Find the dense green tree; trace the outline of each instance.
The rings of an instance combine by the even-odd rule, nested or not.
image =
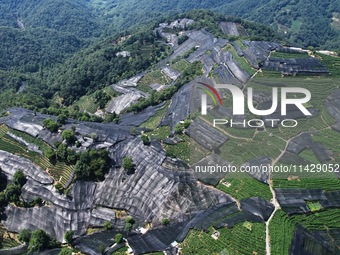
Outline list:
[[[105,221],[103,225],[103,227],[107,230],[112,229],[113,226],[112,225],[110,221]]]
[[[105,252],[105,246],[102,244],[101,243],[98,247],[98,250],[100,254],[104,254]]]
[[[144,145],[149,145],[150,144],[150,140],[149,136],[148,136],[144,134],[141,136],[142,141]]]
[[[132,230],[132,224],[130,223],[126,223],[124,229],[124,230],[129,232],[130,231]]]
[[[58,255],[72,255],[73,254],[73,250],[68,248],[63,248]]]
[[[6,196],[4,192],[0,192],[0,208],[3,207],[5,207],[7,204],[7,200]]]
[[[178,134],[182,134],[184,130],[184,129],[183,125],[179,123],[179,124],[176,125],[174,129],[175,133]]]
[[[16,171],[13,177],[13,181],[15,185],[19,186],[20,188],[25,185],[25,184],[27,181],[27,179],[22,171],[18,170],[20,171]]]
[[[68,144],[70,144],[74,143],[75,139],[75,133],[73,131],[69,130],[64,130],[62,133],[62,139],[67,141]]]
[[[188,39],[190,38],[186,35],[182,35],[184,36],[180,36],[178,39],[178,43],[179,45],[183,43]]]
[[[54,149],[50,148],[48,148],[44,153],[45,157],[47,157],[50,161],[54,161],[56,158],[56,153]]]
[[[45,119],[43,122],[43,125],[49,130],[52,132],[57,132],[59,127],[58,123],[57,123],[53,120],[48,118],[49,119]]]
[[[9,184],[6,189],[5,192],[6,199],[10,202],[18,203],[19,201],[19,197],[21,194],[21,192],[20,187],[14,184]]]
[[[183,126],[186,130],[190,125],[191,123],[190,119],[188,119],[183,122]]]
[[[77,152],[71,149],[68,149],[67,152],[67,162],[72,163],[70,164],[75,164],[77,160],[79,155],[76,153]]]
[[[7,176],[2,172],[0,172],[0,192],[1,192],[6,189],[7,185]]]
[[[65,234],[64,237],[65,241],[69,244],[71,244],[73,240],[74,232],[72,230],[68,230]]]
[[[55,187],[57,191],[61,194],[64,192],[64,188],[62,184],[59,182],[57,182],[54,187]]]
[[[133,171],[134,167],[133,160],[131,157],[124,157],[122,162],[122,166],[125,170],[129,172]]]
[[[22,242],[29,243],[29,242],[31,238],[32,234],[31,230],[28,229],[24,229],[20,231],[18,237],[18,239]]]
[[[134,224],[135,221],[133,217],[129,215],[130,216],[127,216],[125,220],[127,224],[128,223]]]
[[[57,147],[56,153],[57,159],[58,160],[63,161],[67,161],[68,151],[68,146],[66,144],[62,143]]]
[[[8,201],[4,192],[0,192],[0,219],[2,215],[2,213],[4,212],[6,205],[7,207]]]
[[[166,226],[170,224],[170,220],[167,218],[163,218],[162,220],[162,224]]]
[[[61,125],[65,124],[68,118],[68,116],[66,114],[62,113],[58,115],[58,117],[57,122],[61,124]]]
[[[115,240],[116,244],[120,244],[123,240],[123,235],[119,233],[115,235]]]
[[[101,181],[104,179],[105,172],[106,174],[111,165],[111,159],[110,159],[108,151],[104,150],[88,150],[88,151],[81,153],[80,157],[76,164],[75,168],[75,172],[78,179],[94,179]]]
[[[39,252],[49,248],[52,248],[57,247],[57,242],[50,236],[42,230],[40,229],[37,230],[33,232],[29,242],[29,246],[28,247],[30,252]]]
[[[42,198],[38,197],[33,200],[33,204],[38,206],[42,206],[43,202]]]

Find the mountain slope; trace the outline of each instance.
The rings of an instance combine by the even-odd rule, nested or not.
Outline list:
[[[66,0],[66,1],[59,0],[55,1],[51,0],[39,0],[27,1],[19,0],[13,1],[5,0],[0,3],[0,26],[23,27],[33,27],[35,28],[40,27],[54,29],[60,32],[68,32],[73,34],[82,38],[89,38],[100,34],[99,17],[93,14],[93,9],[86,2],[81,0],[75,1]],[[21,25],[17,24],[19,20],[23,24]]]
[[[119,232],[124,236],[136,255],[176,248],[169,246],[177,241],[185,254],[224,254],[234,250],[239,254],[267,254],[284,255],[298,246],[304,251],[310,248],[309,242],[301,244],[301,239],[314,241],[309,231],[321,230],[314,254],[329,250],[338,253],[339,241],[335,238],[339,232],[340,197],[338,176],[331,172],[309,178],[313,173],[268,173],[268,165],[282,166],[293,165],[299,168],[313,164],[325,166],[339,162],[339,72],[339,59],[284,46],[272,30],[263,26],[237,19],[230,19],[205,11],[194,11],[167,22],[144,27],[123,36],[111,37],[79,52],[57,68],[39,72],[41,88],[36,94],[52,89],[48,106],[39,106],[33,111],[20,108],[10,108],[0,120],[0,165],[8,180],[15,180],[16,170],[20,170],[28,177],[26,182],[12,197],[13,184],[7,185],[5,193],[0,193],[0,209],[6,216],[2,222],[9,231],[18,232],[25,228],[33,230],[40,228],[62,243],[68,230],[73,230],[73,246],[86,254],[111,253],[123,245],[114,245],[113,236]],[[257,109],[267,109],[267,105],[272,103],[272,87],[300,87],[308,89],[313,96],[306,106],[312,115],[307,118],[290,106],[285,117],[277,110],[269,117],[280,125],[261,127],[261,118],[248,121],[249,126],[240,128],[223,124],[216,128],[211,119],[233,118],[242,124],[233,114],[232,96],[220,89],[221,105],[209,99],[208,115],[201,115],[201,97],[204,92],[197,81],[213,81],[222,84],[233,84],[241,89],[254,88],[253,100]],[[227,173],[197,172],[197,166],[247,166],[256,171]],[[284,128],[282,122],[287,117],[299,122],[296,127]],[[300,236],[292,234],[299,222],[306,230]],[[245,121],[256,116],[247,111],[241,118]],[[145,235],[135,230],[140,227],[148,229]],[[24,95],[36,87],[32,86],[18,95]],[[103,122],[102,115],[107,123],[90,123],[89,121]],[[91,235],[93,228],[99,231]],[[256,121],[256,127],[249,124]]]
[[[289,0],[281,1],[255,1],[244,1],[231,4],[229,7],[241,6],[241,8],[231,8],[231,14],[265,24],[270,25],[285,35],[293,42],[304,47],[311,46],[318,47],[322,46],[332,48],[338,48],[339,38],[339,30],[334,29],[331,25],[334,12],[339,11],[339,1],[321,1],[317,0],[307,1],[297,0],[293,1]]]
[[[333,0],[322,1],[318,0],[306,1],[299,0],[271,1],[239,0],[217,1],[204,1],[196,0],[188,2],[176,1],[151,1],[143,0],[141,1],[129,0],[127,1],[106,1],[94,5],[108,20],[112,22],[112,29],[125,29],[133,25],[165,15],[173,16],[175,14],[194,9],[210,9],[226,15],[231,15],[247,19],[271,26],[276,30],[287,36],[292,42],[300,46],[329,47],[327,48],[338,49],[339,31],[336,26],[331,26],[333,15],[339,14],[339,0]]]

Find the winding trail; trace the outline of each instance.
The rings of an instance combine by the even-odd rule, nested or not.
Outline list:
[[[269,171],[268,180],[269,187],[272,194],[272,197],[271,202],[274,206],[275,208],[273,212],[269,218],[266,223],[266,253],[267,255],[271,255],[270,236],[269,230],[269,226],[271,221],[275,215],[276,211],[280,209],[280,205],[277,200],[275,191],[273,187],[272,173],[273,172]],[[306,133],[316,132],[324,130],[331,128],[331,125],[327,127],[313,131],[309,131],[301,132],[298,134],[292,137],[287,140],[281,139],[286,142],[286,145],[284,149],[283,149],[278,157],[272,161],[271,166],[275,166],[280,159],[287,150],[288,144],[289,146],[290,141],[303,134]]]
[[[266,222],[266,254],[269,255],[271,254],[270,238],[269,227],[271,221],[275,215],[276,211],[280,209],[280,206],[277,200],[275,191],[272,184],[271,173],[269,173],[269,185],[271,192],[273,196],[271,201],[275,207],[273,212],[269,218]]]

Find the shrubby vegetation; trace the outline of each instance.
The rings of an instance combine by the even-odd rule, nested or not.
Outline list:
[[[62,139],[66,141],[69,144],[73,144],[75,141],[75,132],[71,130],[64,130],[62,133]]]
[[[122,166],[127,172],[129,174],[134,172],[134,166],[133,159],[130,157],[124,157],[122,162]]]
[[[115,240],[116,244],[120,244],[123,240],[123,235],[119,233],[115,235]]]
[[[104,177],[105,173],[107,173],[111,165],[110,163],[111,161],[108,151],[104,150],[88,150],[88,151],[81,153],[75,167],[75,172],[78,179],[89,179],[93,180],[93,179],[101,181],[105,178]]]
[[[64,236],[65,241],[69,244],[71,244],[73,239],[74,233],[72,230],[70,230],[66,232]]]
[[[125,222],[125,226],[124,230],[127,231],[131,231],[134,223],[135,223],[135,221],[133,217],[131,216],[127,216],[125,221],[126,223]]]
[[[15,185],[21,188],[26,184],[27,180],[27,179],[22,171],[19,171],[15,172],[15,173],[13,177],[13,181]]]
[[[49,60],[44,60],[36,57],[42,54],[36,54],[35,47],[25,47],[25,43],[29,44],[30,40],[22,40],[23,49],[30,48],[35,56],[35,58],[28,56],[19,56],[14,58],[24,62],[19,62],[12,68],[5,63],[6,69],[0,70],[0,88],[5,89],[0,96],[0,110],[12,106],[22,106],[45,113],[63,117],[58,123],[62,124],[66,121],[67,117],[85,121],[118,121],[117,116],[108,115],[103,118],[80,111],[78,106],[72,104],[83,95],[93,94],[94,103],[102,110],[112,97],[100,89],[108,85],[130,77],[151,67],[171,53],[170,47],[163,44],[158,36],[153,31],[154,27],[161,21],[171,21],[177,18],[187,17],[197,19],[196,25],[207,29],[216,34],[221,33],[216,23],[225,19],[222,15],[218,15],[208,11],[193,11],[187,14],[160,20],[152,24],[141,26],[135,29],[119,33],[106,39],[95,42],[90,46],[79,51],[65,61],[53,55],[56,51],[63,56],[68,55],[61,49],[47,48]],[[175,87],[171,87],[161,92],[156,92],[154,97],[136,106],[132,111],[138,111],[147,105],[153,104],[168,99],[185,81],[183,77],[182,81],[178,81]],[[274,38],[275,33],[270,29],[242,21],[249,26],[248,33],[255,34],[261,33],[262,37],[268,40]],[[60,46],[71,52],[78,46],[72,38],[64,38],[59,40],[76,44],[73,48],[65,44],[53,40],[53,36],[50,43],[54,47]],[[116,56],[117,52],[125,50],[131,52],[131,57]],[[80,5],[67,2],[65,5],[72,5],[68,11],[64,10],[66,14],[75,11],[72,6]],[[73,28],[77,31],[85,29],[83,25],[79,25],[79,29]],[[186,36],[180,37],[180,42],[185,42]],[[90,30],[96,26],[87,25],[86,29]],[[45,25],[45,17],[40,24]],[[85,37],[89,33],[80,32]],[[79,48],[84,45],[79,40]],[[190,77],[184,74],[188,82]],[[190,73],[190,67],[185,71]],[[23,34],[28,33],[28,28]],[[54,5],[48,1],[48,5]],[[23,92],[17,94],[18,90]],[[61,64],[55,63],[64,62]]]
[[[20,171],[16,171],[13,177],[13,183],[8,184],[5,189],[1,192],[0,193],[0,218],[5,208],[9,203],[13,203],[17,206],[25,207],[27,208],[29,207],[40,206],[44,203],[42,199],[38,197],[34,199],[30,202],[27,202],[21,198],[21,191],[22,187],[26,184],[27,180],[27,179],[23,172],[19,170]]]
[[[18,237],[18,239],[22,242],[28,243],[30,241],[32,234],[31,230],[27,229],[24,229],[20,231]]]
[[[51,248],[55,248],[59,246],[56,240],[42,230],[38,229],[39,230],[34,231],[31,236],[29,241],[29,245],[28,248],[30,252],[38,252]]]
[[[28,250],[29,250],[28,254],[30,254],[34,252],[39,252],[43,251],[47,249],[57,248],[61,245],[52,237],[41,229],[38,229],[32,232],[31,230],[27,229],[22,229],[19,233],[18,238],[20,241],[28,244]]]
[[[144,145],[150,145],[150,139],[148,135],[142,134],[141,137],[142,141]]]
[[[20,201],[21,189],[26,182],[27,180],[22,171],[18,171],[14,174],[13,179],[13,183],[7,185],[6,189],[2,192],[0,194],[0,214],[2,210],[3,212],[4,207],[9,203],[14,203],[17,205],[21,205]]]
[[[303,1],[264,1],[263,0],[252,3],[245,1],[241,4],[237,1],[237,8],[231,8],[231,14],[235,16],[241,17],[267,25],[271,25],[274,29],[282,32],[286,31],[285,36],[293,42],[306,48],[309,46],[320,47],[326,47],[332,49],[339,49],[339,31],[332,29],[331,24],[332,12],[335,12],[337,8],[337,1],[321,1],[319,0]],[[230,4],[235,6],[236,4]]]
[[[67,248],[63,248],[58,255],[70,255],[74,254],[72,249]]]
[[[3,0],[0,4],[0,34],[3,39],[0,43],[0,87],[2,91],[0,98],[0,110],[12,106],[21,106],[51,113],[49,108],[54,102],[56,92],[60,97],[59,108],[71,105],[82,96],[92,93],[105,86],[129,77],[152,66],[170,53],[169,47],[162,44],[152,30],[160,22],[166,22],[185,17],[192,18],[198,21],[193,27],[205,28],[217,35],[223,36],[217,25],[220,21],[234,21],[242,24],[252,40],[282,40],[274,31],[286,31],[289,38],[299,45],[316,47],[325,46],[338,50],[339,31],[335,31],[330,25],[333,12],[337,11],[336,1],[298,1],[293,4],[289,1],[266,1],[262,0],[254,2],[243,0],[235,2],[215,1],[167,2],[141,1],[138,8],[130,1],[116,3],[112,0],[106,1],[100,4],[96,1],[65,1],[39,0],[32,2]],[[98,118],[76,110],[69,112],[68,117],[90,121],[102,121]],[[95,96],[96,104],[103,109],[110,98],[104,93],[99,92]],[[222,14],[232,15],[245,18],[268,25],[273,25],[274,30],[258,24],[236,18],[225,18]],[[131,57],[117,57],[116,53],[125,49],[131,53]],[[185,14],[175,15],[182,12],[200,8],[212,9],[220,14],[211,11],[195,10]],[[185,42],[187,36],[179,37],[179,43]],[[158,19],[160,10],[166,17]],[[144,25],[148,22],[153,24]]]
[[[69,33],[81,38],[88,38],[93,36],[97,36],[100,32],[99,27],[99,16],[96,16],[93,9],[88,3],[88,1],[54,0],[19,1],[2,0],[0,6],[2,11],[0,13],[0,24],[3,26],[19,27],[16,17],[23,22],[26,29],[31,27],[36,28],[40,28],[42,27],[47,28],[53,31],[59,31],[63,33]]]
[[[43,124],[49,131],[53,132],[57,132],[59,127],[60,127],[58,123],[53,120],[48,118],[49,119],[45,119],[43,122]]]
[[[109,230],[113,228],[112,223],[109,221],[105,221],[103,225],[103,227],[107,230]]]
[[[66,142],[61,143],[57,141],[55,145],[56,149],[50,148],[45,150],[44,154],[54,165],[57,161],[62,162],[71,165],[75,165],[75,170],[76,178],[86,180],[90,179],[93,180],[102,181],[104,178],[105,172],[106,174],[111,166],[111,160],[109,156],[109,152],[104,149],[98,150],[94,149],[90,149],[83,152],[78,153],[74,150],[68,147],[73,144],[77,145],[78,140],[75,143],[75,135],[73,130],[64,130],[62,134],[63,138]],[[56,183],[55,188],[61,193],[63,193],[64,189],[63,185],[60,183]]]
[[[29,28],[24,31],[20,31],[17,29],[9,27],[0,27],[0,32],[2,39],[0,43],[0,53],[2,57],[0,60],[0,69],[9,71],[9,70],[13,69],[21,73],[35,73],[37,72],[43,76],[44,68],[48,67],[52,67],[54,63],[60,63],[66,59],[66,57],[70,56],[86,44],[74,35],[61,33],[60,32],[43,28],[34,28],[36,29]]]
[[[184,70],[181,77],[177,80],[175,85],[169,87],[159,92],[155,92],[155,91],[151,93],[150,97],[146,98],[141,98],[138,103],[135,104],[131,106],[127,111],[138,112],[152,105],[157,105],[160,103],[169,99],[177,92],[179,88],[193,80],[196,76],[202,75],[202,63],[198,62],[194,62],[194,63]]]
[[[166,218],[163,218],[162,220],[162,224],[166,226],[170,224],[170,219]]]

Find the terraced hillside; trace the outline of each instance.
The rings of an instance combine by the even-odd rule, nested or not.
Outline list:
[[[340,93],[336,67],[340,59],[328,57],[308,51],[282,46],[279,42],[255,41],[247,37],[248,30],[240,23],[218,23],[212,28],[190,18],[185,18],[158,25],[153,31],[169,53],[157,64],[142,72],[105,87],[104,92],[111,95],[104,111],[115,116],[115,122],[97,123],[66,118],[57,128],[69,132],[53,132],[46,128],[46,123],[60,122],[61,118],[20,108],[10,108],[7,116],[0,119],[0,149],[8,152],[5,157],[14,160],[16,156],[28,159],[39,167],[31,167],[27,170],[31,175],[22,190],[22,197],[29,201],[39,197],[46,203],[39,207],[25,208],[9,204],[4,210],[8,217],[2,221],[7,229],[17,232],[22,228],[41,228],[63,243],[65,231],[74,230],[74,246],[86,254],[99,254],[103,248],[111,253],[123,246],[114,246],[113,236],[121,232],[135,254],[145,254],[170,250],[175,253],[180,247],[185,254],[292,254],[313,248],[320,253],[338,254],[340,245],[337,236],[340,230],[336,220],[339,216],[340,198],[339,174],[331,171],[339,162]],[[201,115],[201,97],[206,93],[201,84],[214,81],[218,83],[232,84],[245,91],[251,86],[254,90],[254,102],[256,109],[268,109],[272,101],[272,87],[301,87],[310,90],[313,98],[304,105],[312,114],[306,117],[293,107],[287,107],[287,116],[281,115],[280,109],[265,117],[276,119],[278,124],[272,126],[263,117],[255,115],[246,110],[244,115],[233,115],[231,94],[226,90],[218,90],[222,98],[208,97],[207,115]],[[71,155],[67,149],[79,153],[87,151],[107,151],[110,159],[109,169],[102,179],[84,178],[71,183],[73,166],[58,161],[55,165],[40,153],[52,148],[55,141]],[[217,164],[238,168],[247,167],[261,170],[257,171],[226,173],[196,173],[197,166]],[[80,153],[75,165],[77,174],[100,169],[102,161],[94,161]],[[263,126],[233,127],[225,124],[214,127],[213,119],[235,120],[240,123],[254,119]],[[65,186],[70,185],[67,195],[61,194],[54,188],[48,174]],[[278,166],[285,167],[295,166],[296,171],[263,171],[263,167],[269,168]],[[91,108],[86,99],[96,98],[90,93],[75,103],[84,108]],[[297,126],[287,128],[279,123],[287,117]],[[104,227],[108,229],[88,235],[88,229]],[[13,169],[7,166],[5,173],[8,179],[13,179]],[[304,170],[314,164],[324,167],[319,171]],[[149,55],[148,48],[143,48],[143,54]]]
[[[0,127],[0,150],[6,151],[14,154],[28,159],[52,176],[55,181],[60,183],[66,188],[68,187],[72,180],[74,174],[73,171],[73,166],[67,165],[63,162],[51,163],[49,159],[41,154],[31,150],[23,144],[22,139],[20,142],[10,136],[9,134],[14,133],[19,137],[20,137],[27,143],[30,142],[23,139],[29,137],[33,145],[36,140],[32,136],[13,130],[9,129],[6,125],[2,124]],[[44,148],[52,148],[48,144],[44,142]]]

